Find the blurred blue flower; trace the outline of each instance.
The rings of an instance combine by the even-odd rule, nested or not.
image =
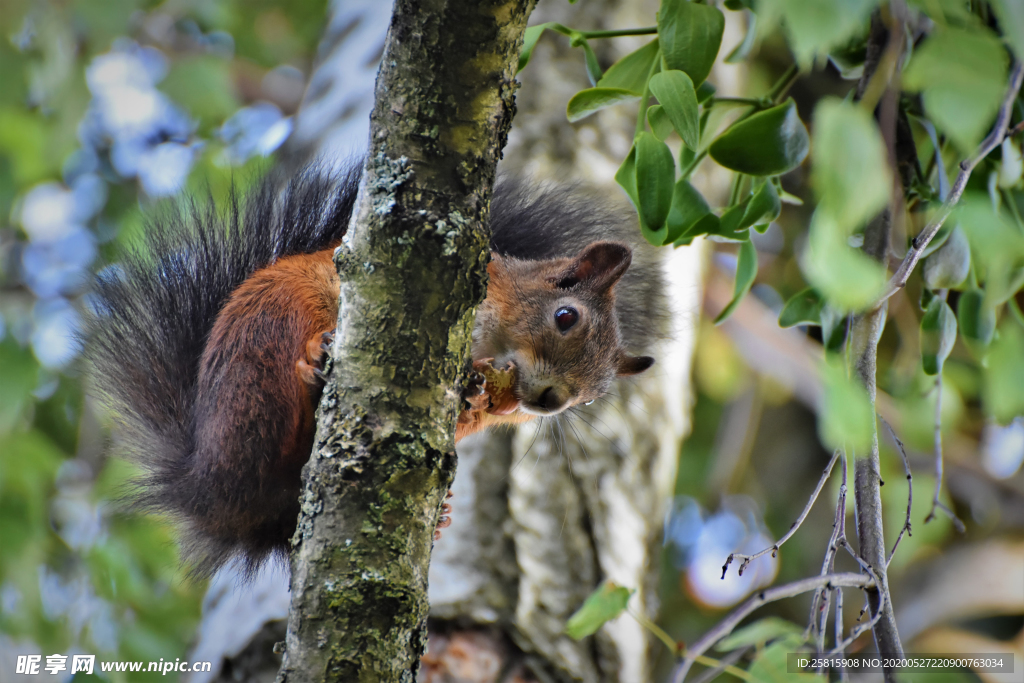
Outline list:
[[[83,631],[87,626],[92,643],[103,652],[115,652],[117,647],[117,628],[111,606],[107,601],[95,594],[87,575],[83,574],[66,578],[42,564],[39,568],[39,581],[40,597],[44,616],[51,621],[62,621],[66,623],[71,632],[72,641],[78,643]]]
[[[21,201],[19,217],[22,226],[29,238],[29,242],[21,252],[22,279],[38,297],[45,299],[72,294],[82,289],[89,280],[88,267],[97,255],[94,236],[85,228],[85,224],[100,210],[106,201],[106,184],[96,175],[87,173],[78,176],[69,189],[55,182],[42,183],[32,188]]]
[[[137,174],[144,191],[151,196],[167,196],[175,193],[182,187],[186,180],[201,144],[197,142],[189,145],[166,142],[145,150],[139,157]]]
[[[701,604],[713,607],[726,607],[734,604],[759,587],[770,584],[778,570],[778,560],[769,554],[752,561],[745,569],[742,576],[738,575],[739,563],[733,563],[723,579],[722,567],[727,557],[734,552],[752,554],[771,546],[773,542],[764,529],[763,521],[753,501],[743,496],[728,497],[719,511],[709,514],[692,498],[681,496],[674,501],[672,510],[666,519],[665,542],[673,546],[673,560],[677,568],[685,572],[686,587],[691,596]]]
[[[41,242],[30,242],[22,252],[23,279],[30,289],[41,299],[52,299],[59,296],[71,295],[84,289],[89,281],[89,273],[88,268],[97,255],[94,236],[86,229],[78,224],[64,237],[55,241]]]
[[[278,107],[269,102],[260,102],[251,106],[240,109],[223,124],[218,133],[219,137],[227,144],[226,153],[231,163],[240,163],[255,155],[267,156],[277,149],[288,137],[293,129],[292,117],[284,117]]]
[[[1024,418],[1018,417],[1004,427],[993,422],[986,425],[983,433],[982,448],[982,463],[985,470],[992,476],[998,479],[1006,479],[1016,474],[1024,463]]]
[[[75,336],[81,326],[81,316],[68,300],[61,298],[37,301],[33,309],[33,330],[31,336],[31,342],[35,356],[46,367],[56,369],[63,367],[81,350]]]
[[[109,151],[110,162],[117,173],[126,178],[137,177],[146,193],[152,196],[162,196],[176,193],[183,184],[194,161],[197,144],[191,140],[196,123],[155,86],[167,73],[167,60],[160,51],[150,47],[141,47],[131,41],[118,40],[112,51],[94,58],[86,71],[86,80],[93,99],[79,127],[79,138],[83,146],[94,151]]]

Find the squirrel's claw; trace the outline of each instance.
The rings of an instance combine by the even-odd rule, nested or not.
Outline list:
[[[329,354],[334,341],[335,334],[335,330],[331,330],[323,333],[321,336],[320,348],[325,354]]]
[[[490,398],[486,392],[485,387],[485,379],[484,375],[478,372],[474,371],[469,376],[462,392],[463,408],[463,412],[477,412],[487,410],[490,405]]]

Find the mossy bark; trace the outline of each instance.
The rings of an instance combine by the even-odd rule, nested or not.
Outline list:
[[[532,0],[480,0],[476,2],[397,0],[377,84],[369,153],[350,230],[336,257],[342,282],[334,365],[321,403],[316,447],[304,474],[305,490],[292,559],[292,596],[285,656],[278,681],[413,681],[426,642],[427,574],[434,528],[455,467],[453,436],[463,378],[467,370],[475,308],[484,296],[489,234],[486,222],[495,169],[512,118],[515,65]]]

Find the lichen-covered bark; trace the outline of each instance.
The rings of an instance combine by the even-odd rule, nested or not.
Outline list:
[[[317,445],[304,474],[306,485],[292,559],[292,597],[285,656],[278,681],[412,681],[425,643],[427,610],[426,587],[432,536],[442,500],[454,474],[453,430],[459,405],[460,379],[467,368],[475,307],[483,297],[488,242],[487,213],[494,172],[513,111],[513,74],[531,0],[398,0],[376,88],[369,152],[351,228],[336,258],[342,281],[334,366],[321,403]]]

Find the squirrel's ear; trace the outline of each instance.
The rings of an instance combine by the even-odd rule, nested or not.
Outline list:
[[[586,282],[588,286],[600,291],[607,290],[618,281],[631,263],[631,251],[629,247],[617,242],[602,241],[590,244],[581,252],[567,269],[553,279],[557,287],[564,289],[570,288],[581,282]]]
[[[626,376],[638,374],[650,368],[655,363],[655,358],[648,356],[631,356],[621,352],[618,361],[617,376]]]

